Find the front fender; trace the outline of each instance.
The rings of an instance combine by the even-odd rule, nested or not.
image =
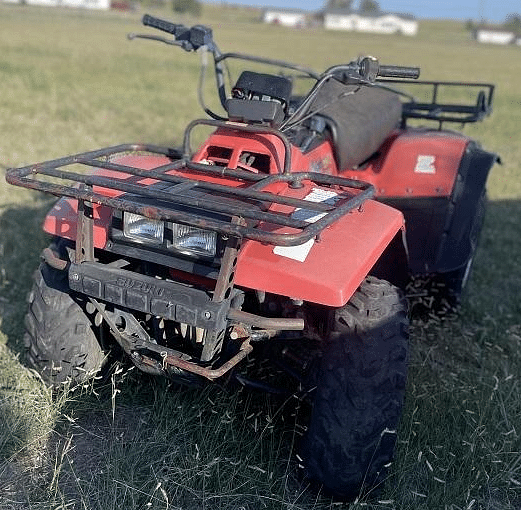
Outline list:
[[[77,218],[78,200],[71,198],[61,197],[46,215],[43,227],[44,231],[52,235],[76,241],[77,229]],[[94,228],[93,235],[94,247],[102,249],[106,246],[112,211],[109,207],[96,204],[93,204],[93,216]],[[144,169],[153,169],[172,162],[169,158],[162,156],[123,156],[113,160],[112,162]],[[130,175],[101,168],[93,168],[90,174],[108,178],[130,178]],[[120,195],[119,191],[94,186],[93,190],[112,197]],[[141,182],[150,184],[156,181],[144,178]]]
[[[77,235],[77,219],[78,201],[75,199],[61,197],[55,204],[48,213],[44,221],[43,228],[44,231],[54,236],[58,236],[75,242]],[[93,204],[93,239],[95,248],[104,248],[108,239],[108,226],[110,222],[112,211],[109,207]]]
[[[404,229],[404,218],[400,211],[372,200],[367,200],[363,205],[363,209],[350,212],[320,233],[320,238],[296,247],[284,247],[267,245],[254,241],[246,241],[239,253],[235,277],[235,285],[286,296],[328,306],[338,307],[346,304],[400,229]]]

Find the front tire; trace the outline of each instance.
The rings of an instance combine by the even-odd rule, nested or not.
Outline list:
[[[406,380],[408,325],[405,302],[398,289],[385,281],[368,276],[347,305],[334,311],[330,333],[325,346],[317,377],[315,394],[309,427],[301,447],[307,476],[322,486],[329,495],[345,500],[353,499],[385,481],[394,450],[398,423],[402,412]]]
[[[95,334],[92,323],[81,306],[72,296],[69,288],[67,272],[58,270],[43,262],[34,275],[34,284],[29,296],[29,308],[25,320],[26,330],[24,341],[27,351],[27,363],[38,372],[46,383],[53,386],[58,386],[66,382],[74,384],[82,383],[95,375],[102,367],[105,357]]]

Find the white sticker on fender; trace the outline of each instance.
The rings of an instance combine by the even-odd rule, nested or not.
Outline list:
[[[272,253],[301,262],[305,261],[310,251],[314,244],[313,238],[300,245],[291,247],[275,246]],[[303,199],[310,202],[322,202],[333,205],[339,198],[338,193],[328,190],[315,188]],[[315,223],[327,213],[318,213],[310,209],[298,208],[292,213],[292,218],[310,223]]]
[[[432,174],[436,174],[436,169],[434,164],[435,162],[435,156],[431,155],[418,155],[416,165],[414,169],[414,173]]]
[[[327,204],[334,205],[336,201],[340,198],[336,192],[329,190],[314,188],[308,195],[304,197],[304,200],[311,202],[323,202]],[[327,213],[318,213],[315,211],[309,209],[297,208],[292,215],[292,219],[302,220],[310,223],[314,223],[323,217]]]
[[[272,253],[301,262],[305,261],[310,251],[314,244],[314,239],[312,238],[303,244],[295,246],[290,247],[282,246],[275,246]]]

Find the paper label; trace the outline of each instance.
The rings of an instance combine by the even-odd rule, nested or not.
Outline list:
[[[431,155],[418,155],[416,165],[414,169],[414,173],[432,174],[436,174],[436,169],[434,164],[435,162],[435,156]]]
[[[275,246],[272,253],[301,262],[305,261],[310,251],[314,244],[314,239],[312,238],[303,244],[291,247],[281,246]]]
[[[275,246],[272,253],[301,262],[304,262],[309,254],[314,244],[313,238],[302,244],[293,247]],[[303,199],[310,202],[321,202],[332,205],[339,199],[338,193],[328,190],[315,188]],[[325,213],[317,213],[317,211],[302,208],[298,208],[291,215],[293,219],[314,223],[327,214]]]
[[[339,198],[337,193],[330,190],[315,188],[303,199],[310,202],[322,202],[333,206]],[[298,208],[292,213],[292,218],[298,220],[305,221],[309,223],[314,223],[326,215],[326,213],[318,213],[315,211],[308,209]]]

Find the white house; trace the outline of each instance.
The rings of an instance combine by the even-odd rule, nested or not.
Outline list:
[[[106,10],[110,8],[110,0],[3,0],[12,3],[22,3],[22,1],[27,5],[50,6],[54,7],[58,6],[62,7],[83,8]]]
[[[412,16],[399,14],[378,12],[372,13],[365,13],[342,9],[331,9],[324,12],[324,28],[334,30],[346,30],[362,32],[388,34],[401,34],[411,36],[417,35],[418,30],[418,23]]]
[[[267,8],[263,14],[263,20],[265,23],[278,24],[290,27],[301,27],[306,25],[308,12],[296,9]]]
[[[474,36],[477,41],[481,43],[500,44],[505,45],[510,44],[519,43],[515,33],[511,31],[504,29],[500,27],[478,27],[474,32]]]

